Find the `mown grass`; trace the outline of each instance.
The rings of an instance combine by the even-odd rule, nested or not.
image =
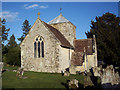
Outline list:
[[[3,69],[15,70],[16,70],[20,67],[16,66],[4,66]]]
[[[62,76],[62,74],[56,73],[51,73],[35,72],[24,72],[24,76],[29,78],[25,79],[20,79],[17,77],[16,76],[16,72],[8,71],[7,71],[3,73],[2,76],[2,88],[65,88],[65,85],[64,87],[63,83],[67,83],[67,80],[76,79],[80,82],[81,85],[83,85],[84,79],[83,80],[83,75],[71,75],[68,77]],[[12,70],[12,69],[16,69],[18,67],[3,67],[7,69],[8,68]]]

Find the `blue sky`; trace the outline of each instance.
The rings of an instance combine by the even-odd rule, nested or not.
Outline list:
[[[60,8],[62,8],[62,12],[63,16],[69,20],[71,22],[77,27],[76,30],[76,35],[77,39],[85,39],[86,37],[85,32],[89,31],[90,30],[91,20],[94,20],[95,22],[95,17],[98,16],[102,16],[104,13],[109,12],[114,14],[118,16],[118,3],[116,2],[60,2],[37,2],[3,2],[2,5],[2,17],[6,18],[7,22],[6,23],[6,27],[9,28],[10,28],[8,40],[13,33],[15,35],[16,39],[17,42],[19,43],[17,39],[18,38],[22,35],[22,25],[26,18],[30,23],[30,25],[33,25],[37,18],[38,17],[37,14],[38,12],[42,13],[40,15],[41,20],[46,21],[44,22],[48,22],[50,21],[56,17],[60,14]]]

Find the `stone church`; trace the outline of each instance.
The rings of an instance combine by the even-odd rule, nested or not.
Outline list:
[[[73,66],[75,67],[74,70],[77,71],[84,71],[89,69],[92,67],[97,66],[97,52],[95,36],[92,37],[94,38],[84,39],[76,39],[76,26],[74,25],[61,14],[59,16],[47,23],[41,20],[40,17],[40,13],[38,13],[38,17],[34,24],[31,28],[29,32],[25,38],[22,42],[20,46],[21,48],[21,67],[25,69],[23,70],[29,71],[44,72],[57,73],[61,73],[61,71],[65,71],[66,68],[69,68]]]

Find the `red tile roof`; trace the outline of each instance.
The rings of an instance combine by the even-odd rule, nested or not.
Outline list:
[[[88,38],[90,39],[84,39],[74,40],[74,46],[75,52],[72,53],[71,62],[72,65],[81,66],[84,60],[84,47],[87,55],[91,55],[93,52],[93,46],[92,48],[93,44],[92,38]]]
[[[74,40],[75,53],[76,52],[84,52],[84,47],[85,49],[85,50],[87,54],[87,55],[91,55],[93,52],[93,39],[91,38],[87,39],[82,39]]]
[[[84,58],[82,57],[84,56],[83,53],[79,52],[73,52],[72,55],[71,60],[71,64],[74,65],[78,66],[79,64],[81,66],[83,62]]]

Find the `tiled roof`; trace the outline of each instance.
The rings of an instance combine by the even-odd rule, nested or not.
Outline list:
[[[84,47],[85,49],[85,50],[87,54],[87,55],[91,55],[93,52],[93,42],[92,38],[88,38],[90,39],[82,39],[74,40],[75,53],[76,52],[84,52]]]
[[[81,66],[83,62],[84,57],[83,59],[83,53],[81,52],[73,52],[72,55],[71,60],[71,64],[76,66],[80,65]]]
[[[61,13],[59,16],[47,23],[49,24],[53,24],[62,23],[69,22],[69,20],[67,20]]]
[[[84,60],[84,48],[87,55],[92,55],[93,53],[93,49],[92,45],[93,47],[93,42],[92,38],[88,38],[90,39],[82,39],[74,40],[74,46],[75,52],[72,53],[71,62],[72,65],[78,65],[76,66],[81,65],[82,65],[82,64]]]
[[[69,48],[73,48],[72,49],[74,48],[69,42],[61,33],[61,32],[53,27],[42,21],[46,27],[48,27],[50,31],[54,34],[61,43],[61,46]]]

